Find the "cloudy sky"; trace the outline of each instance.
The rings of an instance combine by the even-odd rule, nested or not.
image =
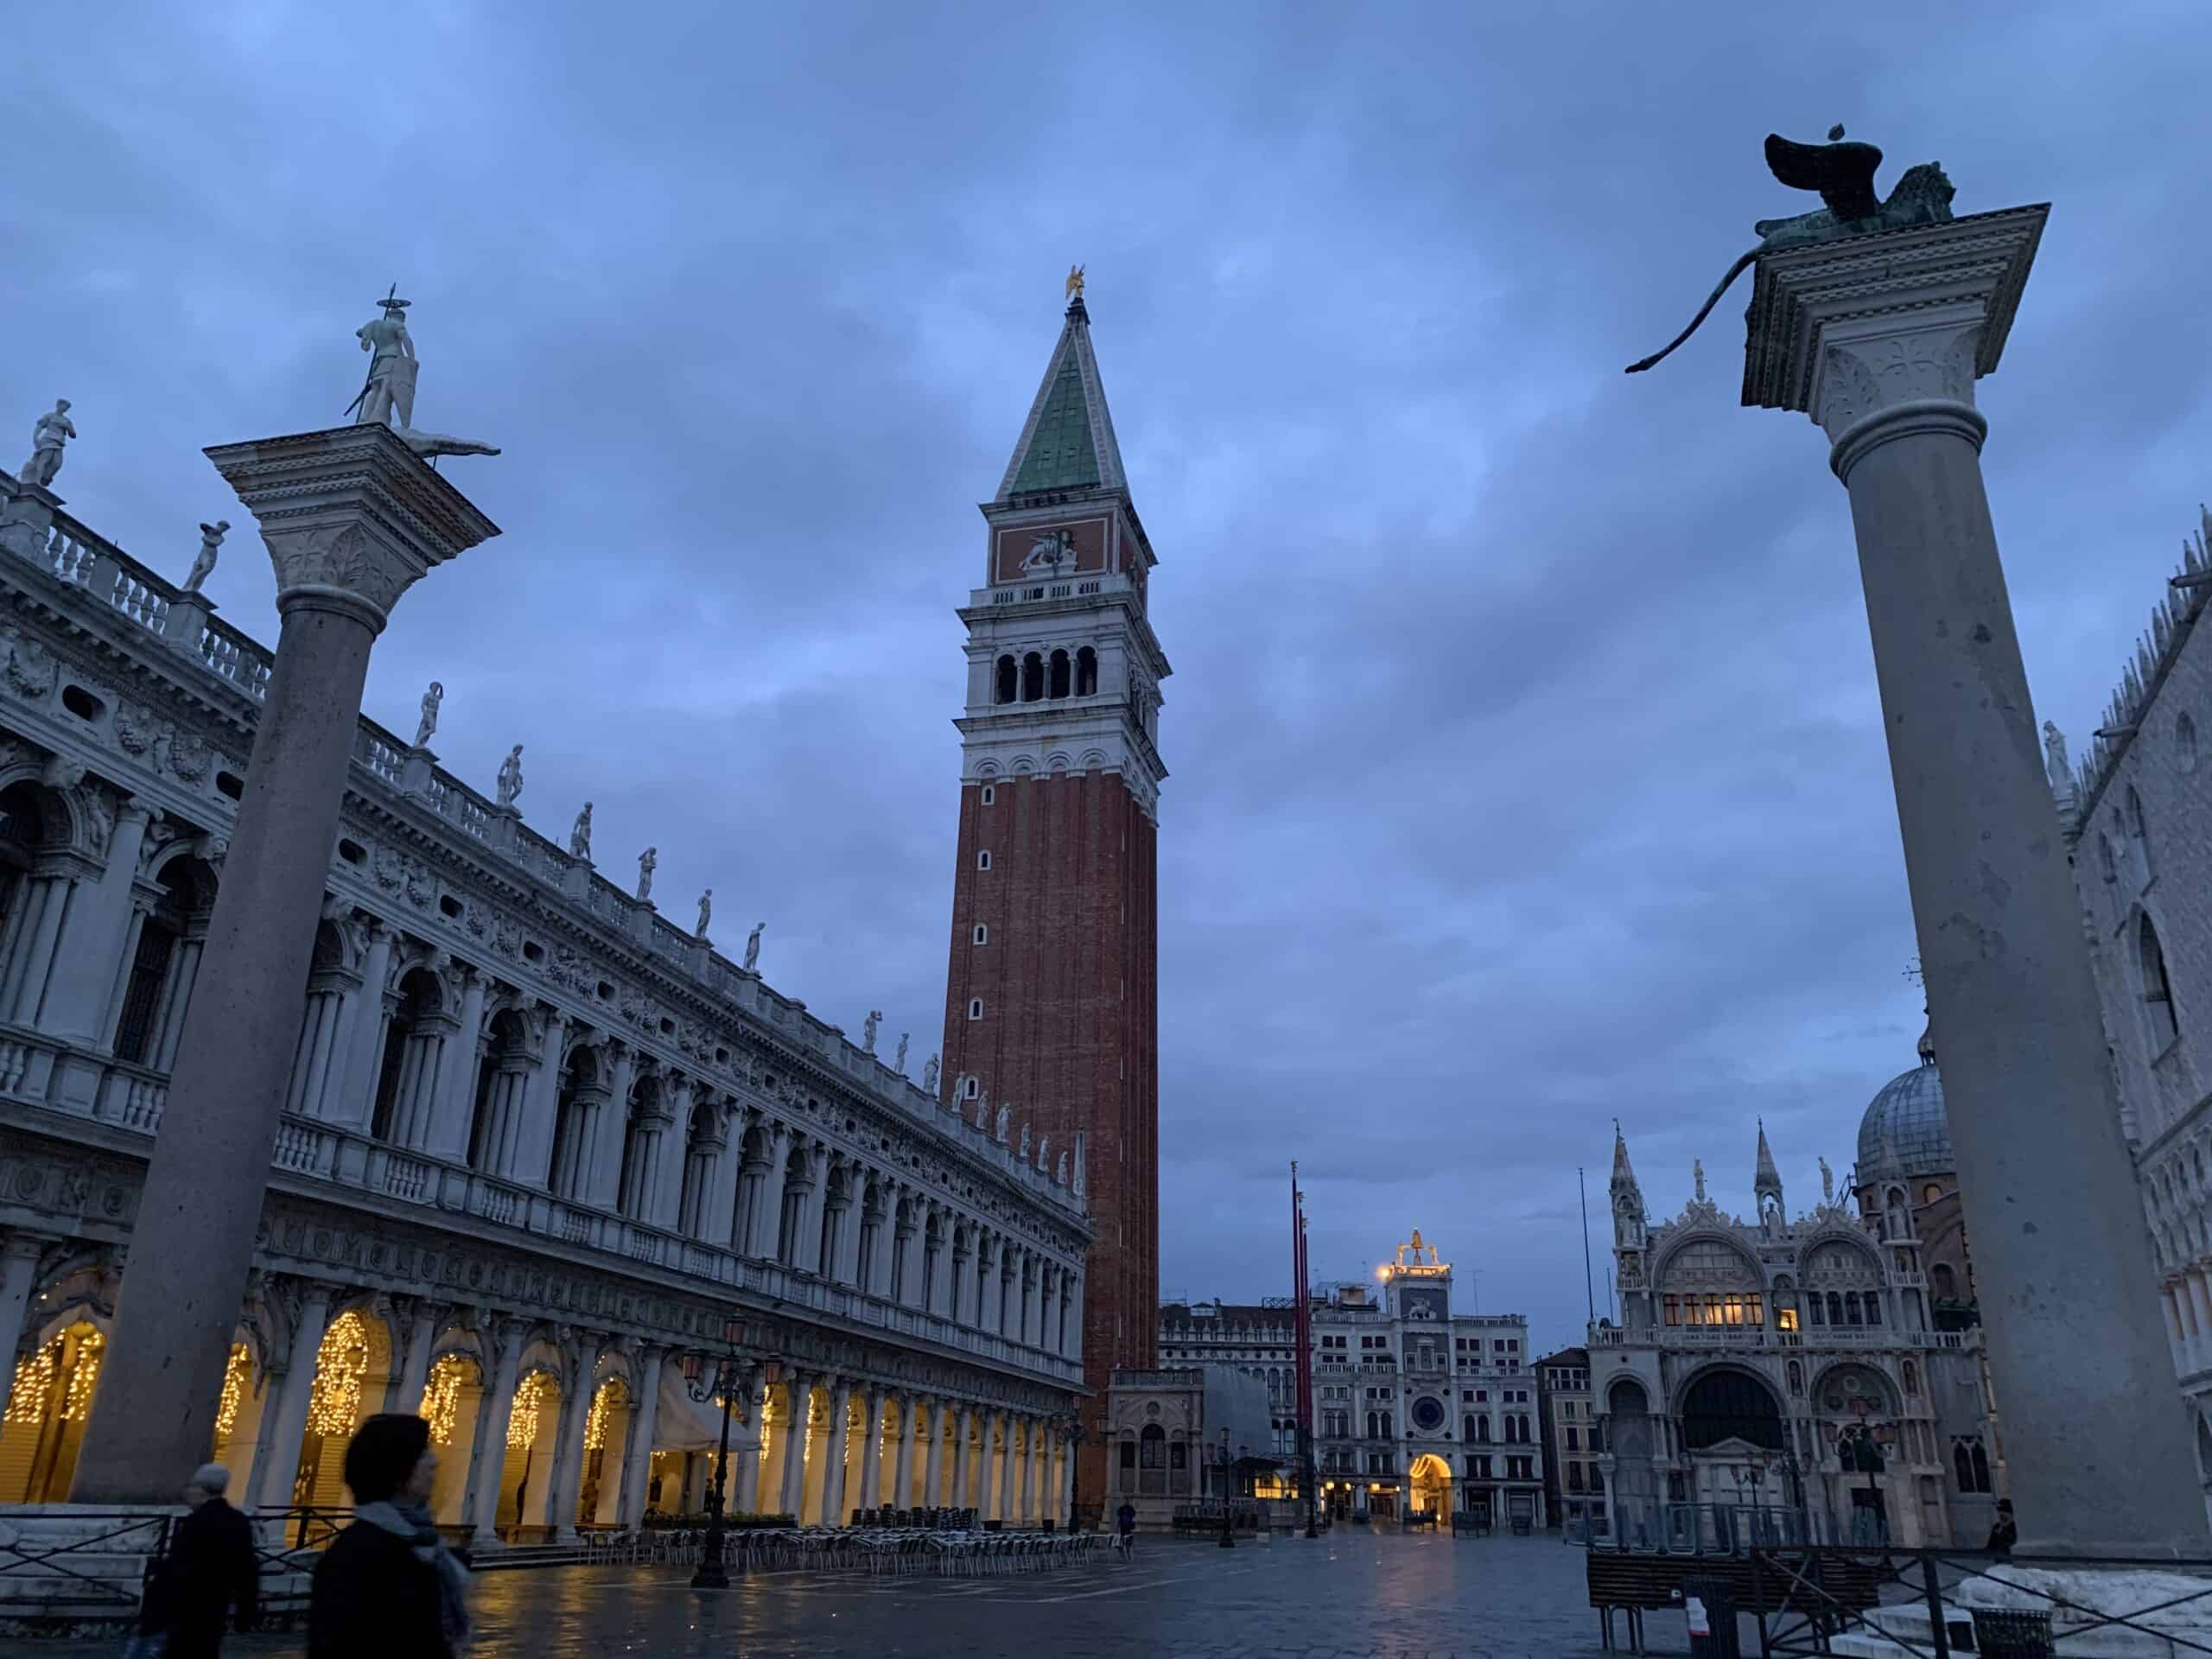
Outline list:
[[[423,361],[416,423],[502,443],[504,456],[446,465],[506,532],[410,594],[375,654],[367,712],[404,731],[426,680],[444,680],[443,762],[487,791],[504,749],[524,742],[531,821],[557,835],[588,795],[607,868],[655,842],[671,908],[712,884],[726,939],[764,918],[771,981],[850,1029],[874,1006],[926,1057],[942,1026],[963,665],[954,607],[981,575],[982,520],[1056,335],[1065,267],[1087,263],[1096,343],[1129,474],[1159,556],[1154,621],[1175,666],[1161,725],[1163,1289],[1244,1298],[1287,1290],[1282,1160],[1308,1172],[1317,1274],[1360,1275],[1417,1224],[1473,1280],[1484,1311],[1528,1310],[1540,1344],[1569,1340],[1584,1315],[1575,1166],[1601,1192],[1618,1115],[1656,1211],[1678,1208],[1701,1155],[1719,1197],[1745,1209],[1761,1114],[1800,1205],[1920,1032],[1911,933],[1846,501],[1804,417],[1738,408],[1742,289],[1660,373],[1619,372],[1675,333],[1762,218],[1804,208],[1764,175],[1758,141],[1845,122],[1904,165],[1940,159],[1966,212],[2049,199],[2055,213],[2000,374],[1983,385],[1988,480],[2038,703],[2079,745],[2208,490],[2204,287],[2212,12],[2193,4],[1830,7],[1825,25],[1660,7],[1025,6],[378,5],[342,25],[325,7],[205,3],[49,9],[16,25],[0,209],[0,407],[22,430],[60,393],[81,431],[56,486],[74,513],[178,578],[205,518],[241,515],[200,447],[334,423],[363,374],[352,332],[397,280]],[[274,639],[267,561],[236,534],[210,588],[230,621]]]

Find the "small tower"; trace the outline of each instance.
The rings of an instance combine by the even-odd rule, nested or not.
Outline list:
[[[1758,1211],[1762,1228],[1770,1231],[1779,1231],[1785,1220],[1783,1185],[1766,1137],[1762,1119],[1758,1126],[1754,1186]]]
[[[1617,1250],[1631,1249],[1641,1251],[1645,1244],[1645,1210],[1640,1187],[1631,1168],[1624,1139],[1616,1120],[1616,1140],[1610,1189]]]

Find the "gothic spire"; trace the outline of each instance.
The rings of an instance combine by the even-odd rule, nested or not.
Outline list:
[[[1778,1211],[1783,1205],[1783,1184],[1766,1136],[1762,1118],[1758,1123],[1755,1175],[1755,1194],[1762,1216],[1765,1213],[1769,1198]]]
[[[1630,1165],[1628,1152],[1619,1122],[1615,1120],[1616,1137],[1611,1185],[1612,1192],[1617,1196],[1624,1192],[1634,1192],[1640,1190]]]
[[[1126,479],[1090,340],[1090,321],[1081,286],[1071,277],[1072,294],[1065,315],[1064,327],[1048,360],[1041,384],[993,504],[1002,506],[1033,493],[1125,489]]]

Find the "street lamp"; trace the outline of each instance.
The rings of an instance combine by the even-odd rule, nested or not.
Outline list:
[[[1224,1511],[1222,1529],[1218,1541],[1219,1548],[1230,1548],[1236,1547],[1233,1534],[1233,1517],[1230,1502],[1230,1469],[1228,1428],[1224,1426],[1220,1432],[1221,1499]]]
[[[693,1588],[716,1590],[728,1588],[730,1581],[724,1558],[724,1512],[732,1396],[738,1382],[738,1343],[743,1335],[742,1323],[730,1319],[723,1325],[724,1354],[715,1357],[715,1386],[722,1407],[719,1447],[713,1480],[707,1498],[708,1526],[702,1561],[692,1580]],[[687,1379],[696,1383],[704,1376],[709,1356],[697,1351],[686,1354],[682,1365]]]

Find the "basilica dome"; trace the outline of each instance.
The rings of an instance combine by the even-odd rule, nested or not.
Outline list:
[[[1955,1168],[1940,1071],[1931,1052],[1923,1050],[1923,1062],[1892,1079],[1878,1092],[1865,1112],[1859,1132],[1857,1180],[1863,1187],[1887,1179],[1955,1173]]]

